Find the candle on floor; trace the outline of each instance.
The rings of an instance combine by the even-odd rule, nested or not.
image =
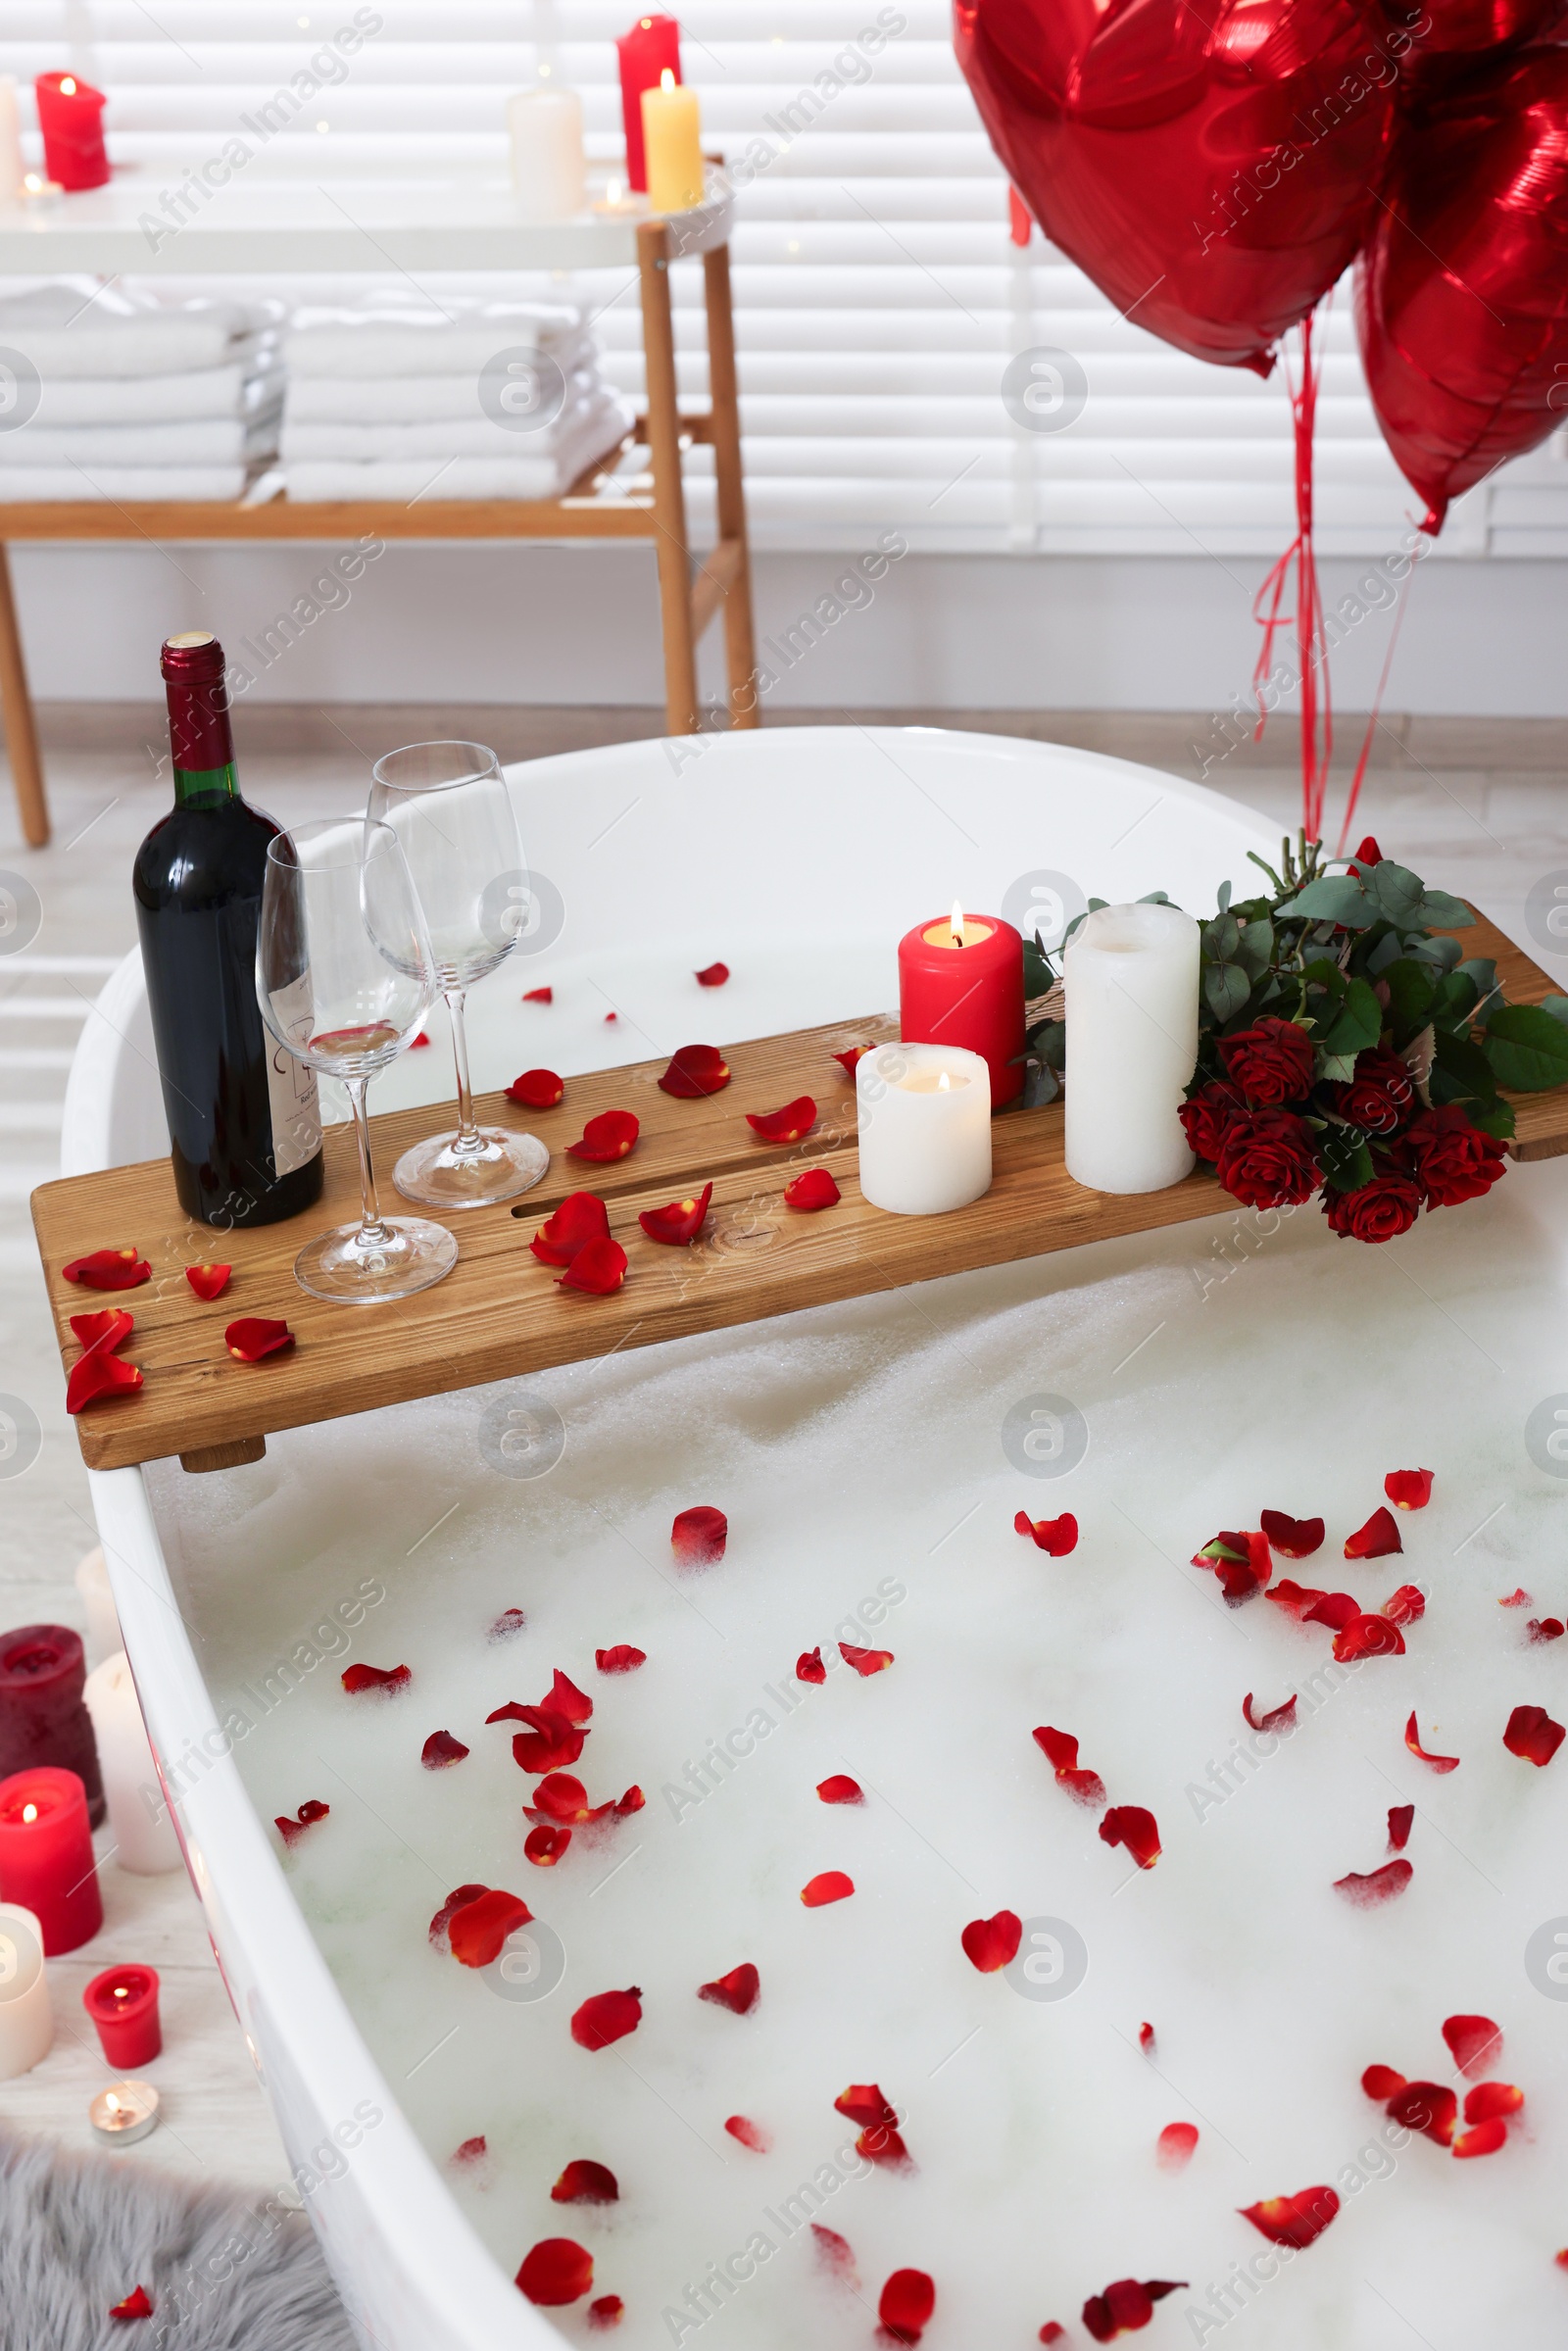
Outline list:
[[[86,1788],[90,1823],[95,1829],[104,1818],[105,1802],[92,1725],[84,1703],[85,1660],[81,1637],[66,1627],[34,1624],[0,1635],[0,1779],[32,1766],[51,1765],[78,1775]]]
[[[0,75],[0,206],[20,201],[24,168],[21,142],[18,93],[16,79],[10,75]]]
[[[157,2058],[163,2048],[159,2005],[160,1982],[156,1970],[138,1963],[110,1969],[93,1978],[82,1994],[83,2005],[96,2030],[105,2059],[117,2069],[144,2065]]]
[[[102,1925],[102,1909],[83,1785],[74,1772],[40,1767],[0,1780],[0,1902],[19,1903],[39,1919],[45,1956],[60,1956],[87,1941]]]
[[[159,2093],[152,2083],[136,2080],[118,2081],[91,2101],[88,2116],[95,2135],[108,2143],[123,2145],[142,2139],[159,2126],[161,2101]]]
[[[902,939],[899,950],[901,1032],[906,1041],[956,1046],[981,1054],[989,1065],[992,1107],[1001,1107],[1016,1099],[1024,1085],[1025,1027],[1022,938],[1016,929],[997,916],[966,914],[956,901],[951,914],[916,926]]]
[[[1138,1194],[1178,1183],[1195,1163],[1177,1113],[1197,1058],[1200,932],[1194,918],[1171,905],[1141,904],[1104,906],[1089,913],[1065,951],[1066,1059],[1065,1158],[1069,1176],[1088,1188],[1111,1194]]]
[[[672,72],[665,69],[657,87],[643,90],[641,101],[649,203],[654,214],[672,214],[689,210],[703,201],[704,175],[699,101],[695,91],[678,84]]]
[[[106,1659],[86,1680],[85,1698],[95,1732],[118,1865],[135,1875],[159,1875],[180,1869],[183,1858],[149,1742],[127,1659],[122,1652]]]
[[[35,1913],[20,1905],[0,1903],[0,2081],[11,2080],[30,2070],[47,2054],[52,2042],[52,2012],[45,1969],[41,1927]]]
[[[645,15],[616,42],[621,89],[627,171],[630,188],[639,194],[648,191],[641,101],[643,90],[660,86],[662,73],[667,70],[678,83],[681,72],[678,22],[665,14]]]
[[[103,137],[102,115],[107,101],[103,93],[72,73],[56,72],[36,76],[34,88],[47,178],[67,190],[85,190],[107,183],[111,175]]]
[[[573,218],[585,210],[587,190],[582,103],[575,91],[535,89],[509,98],[507,112],[511,148],[513,184],[521,218],[531,222],[550,222]]]
[[[992,1178],[990,1073],[982,1055],[950,1046],[894,1042],[864,1054],[856,1068],[859,1183],[864,1200],[883,1210],[909,1215],[941,1214],[970,1203],[988,1191]]]
[[[74,1571],[74,1581],[86,1612],[87,1625],[85,1647],[88,1664],[93,1667],[123,1649],[125,1644],[120,1626],[117,1608],[109,1579],[104,1551],[100,1544],[85,1554]]]

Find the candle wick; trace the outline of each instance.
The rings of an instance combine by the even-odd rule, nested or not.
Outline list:
[[[961,948],[964,944],[964,917],[961,904],[956,900],[953,906],[950,922],[953,947]]]

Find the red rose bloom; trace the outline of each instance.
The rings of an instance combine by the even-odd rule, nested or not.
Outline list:
[[[1376,1175],[1371,1183],[1349,1192],[1324,1191],[1323,1209],[1332,1230],[1339,1236],[1375,1244],[1403,1234],[1413,1226],[1422,1203],[1421,1188],[1409,1177],[1395,1170]]]
[[[1261,1208],[1305,1202],[1321,1179],[1310,1131],[1301,1117],[1281,1109],[1247,1109],[1234,1119],[1225,1137],[1216,1170],[1222,1186],[1246,1205]]]
[[[1313,1079],[1313,1045],[1306,1032],[1293,1023],[1266,1016],[1250,1028],[1219,1041],[1218,1049],[1229,1075],[1250,1103],[1269,1107],[1306,1097]]]
[[[1210,1081],[1202,1086],[1180,1106],[1179,1113],[1189,1145],[1197,1156],[1209,1163],[1217,1162],[1231,1124],[1244,1107],[1242,1099],[1235,1089],[1221,1081]]]
[[[1403,1138],[1413,1174],[1431,1206],[1456,1204],[1485,1194],[1503,1172],[1506,1154],[1500,1143],[1474,1126],[1458,1104],[1425,1110],[1412,1122]]]
[[[1394,1135],[1420,1103],[1409,1071],[1399,1055],[1388,1048],[1381,1046],[1361,1051],[1356,1057],[1353,1080],[1335,1089],[1336,1108],[1342,1117],[1372,1134],[1385,1137]]]

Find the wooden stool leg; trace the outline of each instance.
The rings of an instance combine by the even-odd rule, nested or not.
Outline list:
[[[29,847],[44,848],[50,841],[51,829],[33,713],[19,628],[6,546],[0,541],[0,710],[24,835]]]
[[[710,370],[711,436],[714,458],[718,531],[721,542],[732,542],[737,550],[736,571],[726,594],[724,612],[730,712],[735,727],[758,727],[760,722],[756,668],[750,563],[745,509],[728,245],[722,245],[704,256]]]
[[[648,402],[648,441],[654,483],[654,510],[658,533],[656,543],[662,617],[667,731],[675,736],[698,732],[699,722],[691,572],[682,471],[667,232],[662,221],[639,226],[638,241]]]

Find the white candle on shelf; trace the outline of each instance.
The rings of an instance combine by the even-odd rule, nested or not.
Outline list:
[[[124,1645],[102,1546],[97,1546],[82,1557],[75,1570],[74,1581],[85,1607],[87,1622],[85,1644],[89,1666],[95,1666],[123,1649]]]
[[[108,1658],[87,1677],[83,1695],[92,1720],[115,1846],[114,1857],[121,1867],[136,1875],[162,1875],[182,1867],[182,1856],[158,1777],[126,1657],[122,1652]]]
[[[1087,1188],[1113,1194],[1139,1194],[1162,1189],[1182,1179],[1195,1163],[1177,1113],[1197,1058],[1200,932],[1194,918],[1174,906],[1156,903],[1106,906],[1090,912],[1065,950],[1065,1158],[1069,1176]]]
[[[21,143],[18,95],[15,77],[0,74],[0,206],[20,201],[24,167]]]
[[[582,102],[574,91],[534,89],[508,100],[508,122],[511,140],[513,183],[523,219],[543,222],[574,218],[586,208],[587,189]]]
[[[30,2070],[47,2054],[52,2042],[52,2018],[39,1921],[31,1911],[16,1904],[0,1904],[0,2081],[11,2080]]]
[[[961,1049],[926,1044],[889,1044],[863,1055],[856,1070],[860,1188],[866,1200],[883,1210],[911,1215],[940,1214],[968,1204],[988,1191],[992,1178],[990,1071],[983,1056]]]

